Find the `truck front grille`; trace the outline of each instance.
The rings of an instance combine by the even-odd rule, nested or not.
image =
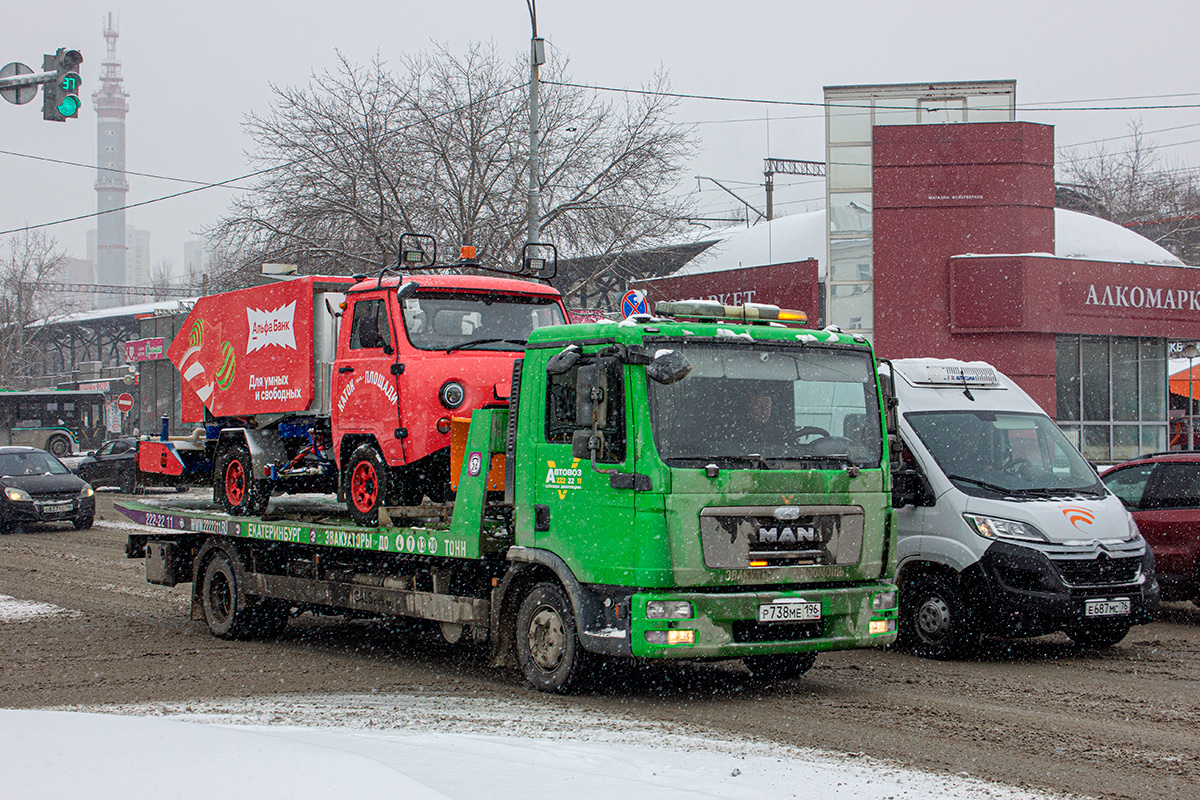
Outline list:
[[[1064,582],[1073,586],[1097,586],[1132,583],[1137,580],[1140,573],[1141,561],[1140,557],[1113,558],[1102,552],[1098,557],[1085,559],[1055,559],[1053,562]]]
[[[857,563],[861,554],[864,521],[862,509],[855,506],[754,506],[742,507],[707,508],[700,514],[700,530],[705,563],[711,569],[743,569],[751,567],[783,567],[821,565],[848,565]]]

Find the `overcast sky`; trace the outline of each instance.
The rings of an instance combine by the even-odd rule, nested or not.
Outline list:
[[[1132,3],[1097,0],[1018,2],[798,2],[794,0],[611,0],[587,4],[572,0],[539,0],[537,21],[551,60],[569,59],[572,80],[595,86],[639,87],[661,66],[679,93],[820,103],[824,85],[1017,79],[1018,120],[1054,124],[1059,146],[1126,135],[1130,120],[1140,120],[1172,167],[1200,165],[1200,108],[1156,108],[1140,110],[1060,110],[1072,107],[1200,105],[1200,8],[1189,2]],[[530,29],[525,0],[330,3],[311,0],[208,0],[181,4],[170,0],[70,0],[70,18],[54,20],[43,2],[7,3],[0,38],[0,62],[19,61],[40,70],[42,54],[63,46],[82,50],[85,103],[78,120],[56,123],[41,120],[41,98],[21,107],[0,102],[0,150],[88,164],[96,163],[95,118],[90,99],[104,55],[103,20],[110,9],[119,19],[118,51],[129,96],[127,169],[211,183],[248,173],[243,114],[268,110],[272,85],[304,85],[312,73],[333,68],[337,48],[358,64],[378,54],[395,65],[403,54],[443,43],[460,53],[470,41],[491,41],[515,58],[527,54]],[[676,120],[696,124],[703,148],[686,174],[715,176],[761,207],[763,157],[824,160],[820,109],[688,99],[679,105]],[[55,164],[0,153],[0,231],[95,212],[94,169]],[[184,242],[222,216],[235,192],[221,187],[129,210],[126,222],[151,232],[151,263],[167,259],[181,272]],[[823,207],[823,183],[806,178],[778,176],[775,206],[781,214]],[[130,176],[130,204],[188,189],[187,184]],[[87,221],[55,225],[49,229],[71,255],[85,258]],[[731,199],[706,182],[699,199],[717,217],[731,211]],[[1118,150],[1125,141],[1117,138],[1105,146]]]

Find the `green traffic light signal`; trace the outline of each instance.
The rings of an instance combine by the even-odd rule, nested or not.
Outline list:
[[[81,106],[81,102],[78,96],[80,81],[80,75],[76,72],[68,72],[60,77],[58,83],[61,93],[56,109],[64,118],[75,118]]]

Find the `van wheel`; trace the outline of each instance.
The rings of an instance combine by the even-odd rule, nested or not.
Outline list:
[[[946,577],[939,575],[920,576],[902,590],[900,605],[901,626],[907,640],[919,656],[941,660],[956,659],[967,655],[978,641],[980,635],[974,629],[969,608],[960,590]]]
[[[47,450],[57,457],[61,457],[69,455],[71,448],[69,439],[65,436],[57,435],[50,438],[47,444]]]
[[[1105,648],[1113,646],[1122,641],[1131,629],[1131,624],[1127,621],[1119,621],[1121,622],[1087,623],[1067,629],[1066,633],[1075,643],[1083,647],[1096,648]]]
[[[364,526],[378,526],[379,509],[388,497],[388,471],[378,450],[372,444],[363,444],[354,450],[346,470],[346,502],[350,514],[356,524]]]
[[[215,499],[227,513],[238,516],[262,514],[266,509],[270,498],[269,488],[266,481],[254,479],[252,462],[249,451],[243,444],[225,449],[217,460],[213,475]]]
[[[580,643],[570,603],[561,587],[552,583],[536,584],[525,596],[518,610],[516,622],[516,647],[518,661],[525,679],[534,688],[545,692],[569,693],[579,688],[588,668],[589,656]]]

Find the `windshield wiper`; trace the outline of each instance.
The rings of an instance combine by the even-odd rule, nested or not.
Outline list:
[[[523,350],[527,343],[525,340],[521,340],[502,338],[485,338],[483,339],[471,340],[454,345],[446,349],[446,353],[448,354],[456,350],[482,344],[501,343],[508,343],[520,346]]]
[[[860,465],[850,459],[849,455],[845,454],[828,454],[824,455],[807,455],[799,456],[794,459],[804,462],[831,463],[844,467],[845,471],[850,474],[850,477],[856,477],[861,469]]]
[[[959,481],[967,483],[1004,494],[1009,495],[1013,495],[1020,494],[1022,490],[1012,489],[965,476],[951,474],[947,473],[946,477],[953,481]]]

